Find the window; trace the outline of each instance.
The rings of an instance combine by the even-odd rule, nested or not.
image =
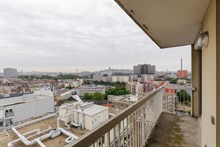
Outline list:
[[[14,115],[13,110],[12,109],[8,109],[6,110],[5,111],[5,117],[9,117]]]
[[[0,121],[0,127],[3,127],[3,121]]]
[[[5,123],[6,122],[5,126],[7,126],[5,127],[13,125],[13,118],[8,118],[10,119],[6,119]]]

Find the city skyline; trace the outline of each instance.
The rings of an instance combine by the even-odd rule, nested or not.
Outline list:
[[[153,64],[157,66],[157,71],[177,71],[180,67],[180,58],[183,58],[183,69],[191,70],[191,46],[180,47],[177,49],[170,49],[162,50],[148,37],[145,34],[113,1],[67,1],[63,2],[59,1],[54,2],[49,0],[45,2],[41,1],[36,2],[32,1],[18,1],[3,1],[2,6],[1,27],[2,31],[1,38],[2,42],[1,47],[1,66],[0,73],[5,68],[10,67],[25,71],[71,72],[80,71],[96,71],[110,67],[117,69],[132,69],[133,65],[145,63]]]

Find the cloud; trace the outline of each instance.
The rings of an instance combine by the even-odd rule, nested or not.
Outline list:
[[[182,47],[178,49],[174,49],[160,50],[142,30],[132,21],[114,1],[107,0],[103,1],[92,1],[87,0],[75,1],[56,1],[51,0],[43,1],[21,1],[9,0],[1,2],[3,6],[2,13],[2,42],[3,55],[2,63],[4,67],[15,67],[21,70],[27,71],[34,70],[40,70],[70,72],[74,72],[76,68],[83,70],[95,70],[109,67],[116,68],[128,68],[132,69],[133,65],[141,63],[148,63],[155,64],[158,70],[178,70],[180,57],[184,59],[184,64],[186,69],[190,69],[190,47]]]

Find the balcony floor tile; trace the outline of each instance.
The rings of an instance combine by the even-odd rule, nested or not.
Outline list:
[[[166,113],[162,113],[149,139],[146,146],[153,147],[200,147],[200,141],[201,141],[200,137],[201,132],[200,125],[200,121],[197,119],[192,117],[186,116],[179,116],[174,114]]]

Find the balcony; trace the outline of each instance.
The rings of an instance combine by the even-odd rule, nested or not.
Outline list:
[[[65,147],[73,146],[78,147],[85,147],[89,146],[100,147],[111,147],[122,146],[129,147],[152,146],[162,146],[166,145],[179,146],[183,145],[200,146],[200,140],[199,133],[200,129],[198,124],[198,120],[187,115],[183,113],[176,113],[178,108],[175,106],[180,104],[174,100],[178,99],[174,96],[170,96],[165,95],[164,91],[164,87],[160,87],[160,88],[151,93],[147,96],[141,99],[127,108],[122,111],[117,115],[113,117],[105,123],[93,130],[85,134],[78,139],[71,142]]]

